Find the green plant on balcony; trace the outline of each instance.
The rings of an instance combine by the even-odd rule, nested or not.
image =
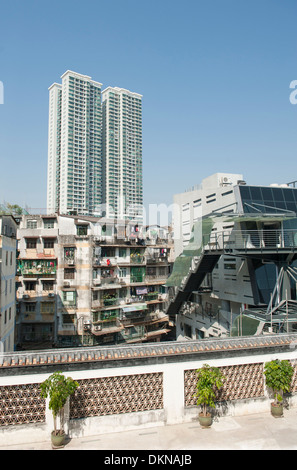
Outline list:
[[[74,393],[79,384],[70,377],[66,377],[60,372],[56,372],[51,375],[43,382],[40,385],[41,393],[41,397],[45,398],[49,397],[49,408],[52,412],[54,421],[54,429],[51,435],[52,443],[55,447],[63,446],[65,438],[64,423],[64,408],[68,398]],[[57,419],[59,416],[60,428],[57,430]]]
[[[141,253],[137,252],[132,252],[130,255],[130,261],[134,263],[141,263],[143,260],[143,255]]]
[[[115,303],[118,299],[116,294],[114,293],[104,293],[103,296],[103,302],[104,306],[108,306],[116,304]]]
[[[289,393],[290,391],[294,368],[288,360],[280,360],[276,359],[269,362],[265,363],[264,369],[264,373],[267,387],[272,388],[274,400],[271,404],[271,414],[276,417],[283,416],[283,393]]]
[[[197,399],[196,404],[201,406],[202,410],[199,414],[199,422],[202,427],[210,427],[212,422],[212,418],[211,413],[207,410],[210,408],[215,408],[216,391],[220,389],[223,385],[224,377],[221,372],[219,368],[209,366],[208,364],[204,364],[202,368],[196,370],[197,378],[196,388],[196,392],[194,395]]]

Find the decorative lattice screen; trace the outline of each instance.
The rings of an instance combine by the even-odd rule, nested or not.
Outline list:
[[[24,385],[0,386],[0,426],[14,425],[18,424],[31,423],[45,422],[45,409],[46,407],[45,400],[40,397],[40,391],[39,384],[27,384]]]
[[[71,398],[70,405],[70,418],[78,418],[143,411],[161,409],[163,408],[163,373],[152,373],[150,374],[144,374],[124,376],[79,380],[79,387]]]
[[[263,363],[257,363],[255,364],[247,364],[219,367],[225,378],[224,385],[217,395],[217,401],[222,401],[240,399],[254,398],[264,396],[264,386]],[[197,377],[195,370],[187,370],[184,375],[185,385],[185,406],[187,407],[196,405],[196,399],[194,396]]]

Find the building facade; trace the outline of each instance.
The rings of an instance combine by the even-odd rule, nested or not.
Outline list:
[[[142,172],[142,96],[124,89],[116,87],[109,87],[102,92],[103,120],[103,159],[105,172],[104,189],[106,208],[108,217],[113,217],[113,215],[121,219],[126,218],[131,219],[142,215],[143,197]]]
[[[158,341],[168,336],[171,330],[166,312],[167,290],[165,286],[171,267],[171,241],[169,231],[157,227],[152,230],[119,220],[116,225],[114,219],[99,218],[83,216],[64,216],[55,214],[50,216],[23,216],[18,232],[19,246],[18,272],[19,282],[17,294],[19,307],[19,314],[17,320],[17,340],[19,348],[34,347],[68,346],[130,343],[152,341]]]
[[[102,202],[102,144],[101,140],[102,126],[101,97],[101,84],[94,81],[90,77],[67,70],[62,76],[62,84],[53,84],[49,89],[49,133],[48,156],[48,187],[47,206],[48,214],[57,211],[61,213],[68,213],[72,211],[83,214],[93,213]]]
[[[174,197],[176,212],[174,218],[181,222],[174,225],[176,257],[172,273],[167,284],[172,290],[171,303],[166,313],[176,317],[177,336],[194,338],[251,334],[261,334],[269,332],[295,331],[297,324],[296,281],[297,214],[297,189],[287,185],[257,186],[247,185],[241,175],[223,174],[216,174],[203,180],[201,186]]]
[[[62,76],[62,84],[54,83],[49,89],[49,121],[48,154],[47,207],[47,213],[73,214],[125,218],[132,219],[135,215],[142,214],[143,195],[142,174],[142,104],[141,95],[117,87],[113,88],[109,87],[101,93],[101,83],[96,82],[89,77],[68,70]]]
[[[1,289],[0,296],[0,352],[14,351],[15,333],[16,304],[15,287],[16,261],[17,244],[16,240],[17,222],[13,216],[7,215],[2,215],[0,218],[0,282]]]

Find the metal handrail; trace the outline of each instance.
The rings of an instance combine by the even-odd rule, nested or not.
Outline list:
[[[261,229],[259,230],[235,230],[216,232],[207,237],[202,238],[204,250],[214,251],[213,250],[238,249],[252,249],[259,248],[264,249],[297,248],[297,231],[292,229],[265,230]]]

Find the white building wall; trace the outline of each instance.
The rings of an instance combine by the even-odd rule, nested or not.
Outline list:
[[[15,324],[16,308],[15,281],[16,267],[16,224],[10,216],[2,216],[0,219],[0,251],[1,255],[0,262],[0,284],[1,288],[0,297],[0,352],[13,351],[14,347]]]
[[[138,429],[148,429],[152,427],[192,422],[198,418],[199,407],[185,407],[184,399],[185,391],[184,377],[187,370],[194,370],[202,367],[207,362],[210,366],[219,367],[249,364],[259,364],[275,359],[286,359],[295,363],[297,358],[296,348],[290,351],[273,353],[267,352],[250,356],[246,350],[245,354],[233,357],[224,357],[213,359],[211,357],[205,358],[150,365],[131,365],[127,367],[92,369],[78,371],[64,372],[65,375],[77,380],[133,375],[151,373],[163,373],[163,408],[156,410],[99,416],[67,421],[66,430],[70,438],[85,437],[114,432],[128,431]],[[50,434],[53,429],[53,421],[51,413],[47,406],[45,423],[30,425],[6,426],[0,429],[0,439],[9,442],[11,445],[25,443],[50,441]],[[217,409],[220,415],[229,416],[251,415],[257,413],[270,413],[270,407],[271,399],[265,386],[264,397],[242,400],[232,400]],[[0,377],[0,387],[7,385],[38,384],[46,380],[51,373],[39,373],[36,369],[33,375],[9,375]],[[293,393],[289,400],[289,407],[297,407],[297,395]]]
[[[57,210],[56,197],[58,189],[57,186],[57,178],[58,164],[57,159],[60,158],[58,147],[58,111],[58,102],[61,95],[62,85],[55,83],[49,88],[49,111],[48,134],[48,158],[47,181],[47,213],[50,214]]]

